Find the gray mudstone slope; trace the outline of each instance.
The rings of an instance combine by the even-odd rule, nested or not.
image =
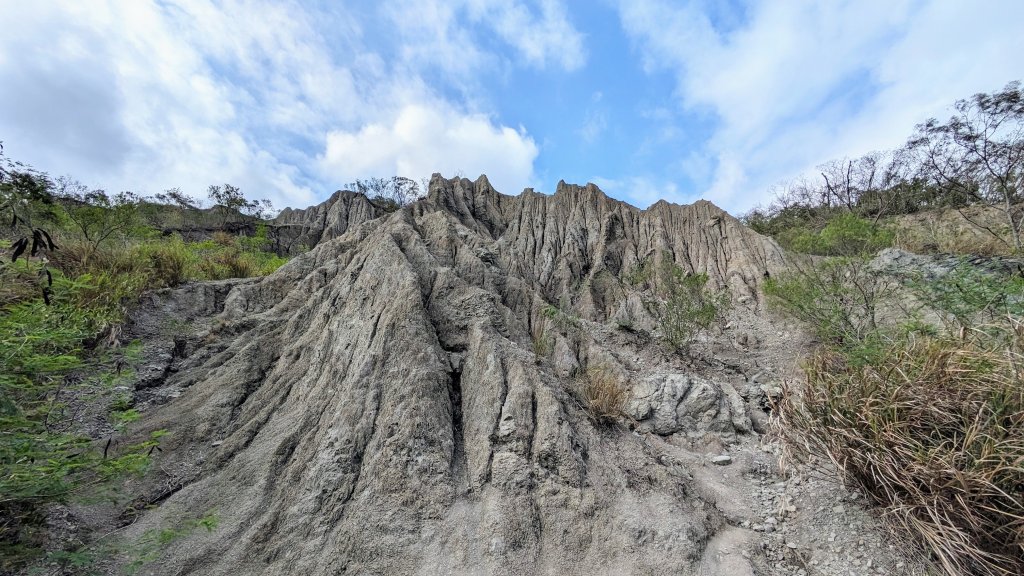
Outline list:
[[[318,205],[305,209],[285,208],[271,223],[272,227],[277,235],[285,244],[281,251],[292,253],[301,246],[312,247],[322,242],[342,235],[354,226],[383,215],[385,211],[372,203],[362,194],[349,191],[337,191],[326,201]]]
[[[428,198],[384,216],[361,198],[338,195],[319,208],[285,213],[280,219],[306,228],[315,247],[264,279],[204,284],[153,295],[148,323],[164,317],[192,317],[204,331],[186,342],[176,341],[167,368],[149,375],[136,394],[148,411],[137,433],[168,429],[154,472],[134,487],[141,503],[155,504],[127,529],[129,539],[215,510],[220,524],[211,534],[201,530],[171,544],[146,570],[158,574],[697,574],[709,542],[729,528],[726,514],[694,484],[689,465],[656,448],[640,433],[731,436],[751,430],[745,403],[732,387],[694,375],[679,375],[678,361],[641,332],[655,328],[638,289],[623,279],[643,263],[666,255],[688,271],[708,272],[713,284],[730,290],[734,299],[756,307],[760,281],[786,264],[780,248],[706,201],[683,207],[661,202],[644,211],[607,197],[594,186],[559,185],[556,194],[499,195],[484,178],[446,180],[434,175]],[[629,410],[639,431],[593,424],[574,392],[578,375],[596,367],[619,375],[634,388]],[[628,317],[632,330],[615,330],[615,321]]]

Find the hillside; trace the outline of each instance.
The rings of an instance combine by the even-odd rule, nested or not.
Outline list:
[[[135,400],[144,414],[133,434],[167,429],[156,464],[145,478],[129,485],[141,514],[124,530],[128,540],[214,512],[217,529],[195,532],[168,543],[146,571],[163,574],[673,573],[796,574],[811,559],[825,570],[842,570],[844,554],[892,568],[898,561],[862,510],[835,512],[832,490],[808,479],[779,477],[774,445],[759,440],[768,427],[764,409],[803,348],[798,333],[765,317],[759,286],[787,264],[782,249],[706,201],[687,206],[659,203],[645,211],[609,198],[595,187],[560,184],[555,194],[501,195],[482,177],[476,181],[433,178],[428,197],[391,214],[375,214],[360,198],[343,193],[312,209],[285,211],[278,219],[320,236],[314,248],[262,279],[191,285],[150,295],[131,330],[149,342]],[[698,338],[689,355],[680,355],[654,337],[660,327],[648,300],[660,269],[646,265],[664,255],[686,272],[707,272],[709,286],[726,288],[733,307],[726,321]],[[624,416],[609,422],[590,410],[588,387],[603,381],[625,390]],[[184,328],[167,336],[167,324]]]

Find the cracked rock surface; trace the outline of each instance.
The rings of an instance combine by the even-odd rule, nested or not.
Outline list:
[[[775,464],[761,446],[765,385],[793,366],[798,339],[774,328],[761,310],[758,287],[764,277],[785,267],[783,250],[706,201],[685,207],[661,202],[644,211],[607,197],[594,186],[561,185],[552,197],[528,190],[518,197],[501,195],[482,177],[475,182],[433,178],[428,198],[390,214],[377,214],[359,198],[337,195],[320,207],[283,213],[278,219],[302,227],[314,248],[264,279],[192,285],[154,294],[136,321],[136,332],[148,336],[148,365],[134,391],[145,413],[135,433],[167,429],[155,470],[131,487],[140,503],[154,505],[125,530],[129,538],[214,510],[220,525],[172,542],[145,571],[155,574],[496,574],[788,574],[762,545],[757,508],[745,501]],[[734,303],[729,326],[698,342],[698,358],[683,359],[659,344],[640,289],[624,279],[644,262],[668,256],[686,271],[707,272],[713,286],[730,290]],[[578,395],[579,378],[595,367],[613,373],[630,388],[627,418],[617,426],[598,425],[589,419]],[[172,319],[184,323],[172,336],[159,330]],[[731,456],[711,465],[706,454]]]

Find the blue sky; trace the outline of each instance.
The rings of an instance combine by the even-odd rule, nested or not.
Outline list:
[[[0,40],[0,135],[7,155],[56,175],[69,174],[92,186],[152,194],[173,186],[201,196],[208,184],[229,182],[280,207],[313,204],[353,179],[398,174],[420,179],[437,170],[447,176],[487,174],[498,190],[514,195],[526,187],[552,193],[558,180],[596,183],[611,195],[644,208],[661,198],[685,204],[706,197],[736,214],[768,200],[772,186],[810,174],[824,161],[900,146],[918,121],[947,114],[954,100],[1024,78],[1024,4],[1015,0],[693,1],[643,0],[387,0],[368,2],[237,0],[94,0],[42,1],[0,0],[7,26]]]

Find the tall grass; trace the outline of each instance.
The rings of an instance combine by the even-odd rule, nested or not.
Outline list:
[[[895,342],[888,353],[873,365],[851,363],[845,355],[833,350],[821,350],[807,363],[805,387],[788,390],[779,407],[780,425],[800,454],[823,453],[834,462],[849,484],[857,487],[882,509],[884,517],[898,533],[931,549],[947,575],[1007,576],[1024,574],[1024,340],[1024,324],[1016,319],[1010,344],[990,338],[991,331],[968,331],[961,337],[909,337]]]
[[[592,419],[598,423],[609,424],[616,422],[624,415],[630,391],[627,382],[611,368],[606,366],[596,366],[588,369],[577,378],[577,389],[585,410]]]

